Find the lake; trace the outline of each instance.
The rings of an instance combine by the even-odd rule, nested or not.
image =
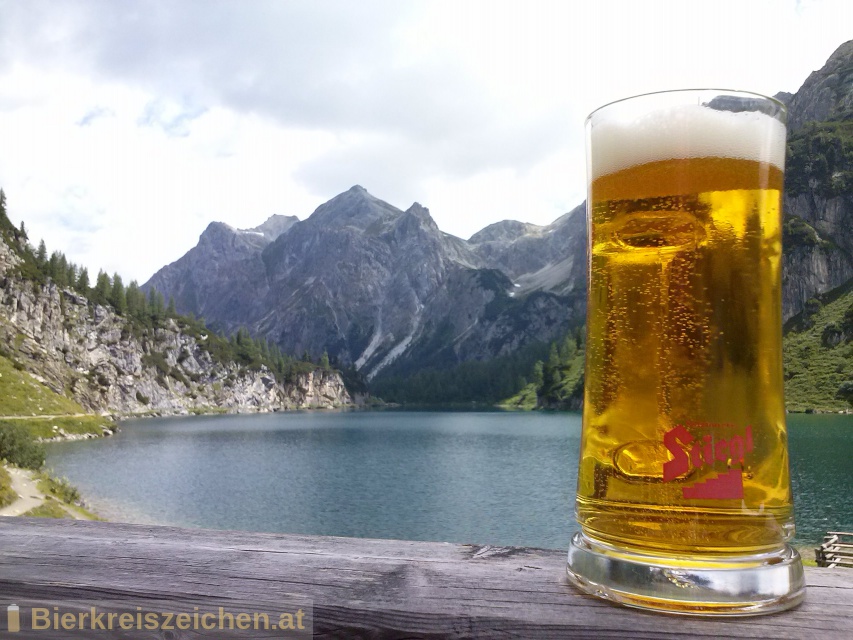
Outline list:
[[[47,466],[76,485],[93,508],[110,520],[183,526],[327,535],[565,548],[576,527],[573,510],[581,420],[579,414],[560,413],[478,411],[342,411],[151,419],[123,421],[120,433],[110,438],[49,444]],[[853,459],[853,415],[789,415],[789,444],[797,523],[797,545],[815,544],[827,530],[853,530],[850,472]]]

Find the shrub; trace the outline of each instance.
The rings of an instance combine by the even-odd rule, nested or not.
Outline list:
[[[9,462],[23,468],[34,469],[39,469],[45,464],[45,450],[43,445],[35,440],[25,426],[11,423],[0,423],[0,459],[4,458]]]
[[[18,496],[11,486],[11,478],[4,467],[0,466],[0,509],[13,503],[17,500]]]
[[[164,377],[170,375],[171,371],[171,367],[167,362],[164,354],[153,350],[152,352],[143,356],[142,361],[143,365],[154,368]]]
[[[55,478],[46,474],[42,474],[38,485],[41,490],[47,494],[51,494],[63,502],[71,504],[79,502],[81,498],[80,494],[77,488],[70,484],[66,478]]]
[[[853,404],[853,381],[848,380],[843,382],[839,387],[836,393],[836,397],[842,399],[846,400],[852,404]]]
[[[190,386],[189,382],[178,367],[172,367],[169,372],[169,375],[176,380],[182,383],[186,387]]]

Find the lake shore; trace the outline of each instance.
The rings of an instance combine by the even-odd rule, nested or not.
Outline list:
[[[80,495],[77,489],[64,480],[56,478],[44,471],[35,471],[18,467],[8,463],[0,463],[0,494],[8,504],[0,508],[0,517],[18,516],[31,517],[68,518],[79,520],[103,520],[100,516],[92,512]]]

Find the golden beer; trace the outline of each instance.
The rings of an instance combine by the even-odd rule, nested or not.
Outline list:
[[[781,351],[781,204],[785,140],[783,119],[741,106],[733,111],[698,101],[684,105],[668,103],[654,111],[617,115],[616,121],[591,122],[589,200],[590,257],[584,409],[576,511],[583,532],[570,551],[569,574],[579,586],[624,603],[687,613],[757,613],[791,606],[802,598],[800,559],[784,545],[794,532],[788,467]],[[693,590],[606,583],[623,569],[619,563],[650,572],[698,569]],[[731,597],[731,581],[744,588],[746,567],[761,567],[763,558],[771,565],[787,565],[779,592]],[[724,596],[706,586],[724,575]],[[618,566],[604,571],[595,564],[600,558]],[[636,119],[636,133],[626,121]],[[737,102],[727,94],[724,105]],[[632,100],[656,100],[655,95]]]

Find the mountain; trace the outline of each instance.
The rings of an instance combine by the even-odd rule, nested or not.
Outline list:
[[[484,362],[562,339],[568,329],[584,321],[587,235],[583,204],[546,226],[508,220],[492,224],[463,241],[440,231],[426,208],[416,203],[403,212],[356,185],[317,208],[306,220],[294,222],[277,235],[246,237],[246,233],[215,222],[202,234],[198,246],[177,262],[158,271],[146,285],[174,297],[180,311],[202,315],[214,326],[231,333],[240,325],[293,353],[307,352],[315,357],[325,350],[337,362],[356,366],[368,379],[404,378],[420,371],[448,370],[463,363]],[[852,42],[841,45],[821,70],[811,74],[796,94],[777,94],[789,106],[790,136],[784,200],[783,316],[787,320],[799,314],[811,299],[845,284],[853,277],[853,57]]]
[[[0,356],[33,380],[90,412],[169,414],[208,411],[268,411],[293,408],[328,407],[353,403],[338,372],[306,363],[295,363],[289,380],[281,380],[258,360],[224,357],[225,352],[236,352],[227,343],[200,324],[181,317],[165,317],[147,326],[134,321],[127,312],[119,315],[111,306],[94,302],[71,288],[58,285],[51,277],[36,279],[24,276],[36,259],[23,234],[9,224],[4,207],[0,205]],[[238,342],[236,350],[250,354],[254,344],[244,340],[242,347]],[[29,390],[29,399],[38,396]]]
[[[840,46],[821,69],[812,73],[797,92],[786,100],[789,111],[789,135],[783,210],[786,217],[783,242],[785,257],[783,272],[783,314],[786,320],[799,313],[810,298],[844,284],[853,276],[853,40]]]
[[[177,309],[190,310],[196,315],[219,321],[219,325],[229,333],[233,333],[243,324],[238,319],[233,322],[223,322],[222,318],[238,318],[244,309],[252,306],[260,295],[265,293],[266,269],[261,257],[262,250],[298,222],[297,217],[276,215],[257,227],[243,230],[218,222],[212,222],[201,235],[198,245],[177,261],[160,271],[150,283],[160,291],[174,296]]]
[[[835,121],[849,119],[853,113],[853,39],[838,47],[821,69],[810,74],[798,92],[787,101],[789,111],[788,126],[790,133],[795,134],[812,122]]]
[[[514,221],[503,221],[490,225],[472,236],[468,241],[484,265],[501,270],[516,282],[517,287],[516,296],[539,290],[569,296],[579,291],[586,291],[586,246],[587,238],[585,204],[581,204],[549,225],[541,226]]]
[[[317,208],[306,220],[295,223],[268,244],[246,240],[243,233],[216,222],[203,233],[197,246],[179,261],[158,271],[145,286],[173,296],[180,311],[202,315],[213,325],[229,332],[244,324],[255,335],[267,337],[288,352],[318,355],[324,351],[341,364],[353,364],[371,379],[395,362],[395,371],[451,366],[468,360],[488,360],[533,342],[553,340],[581,315],[584,294],[585,226],[580,208],[545,228],[504,222],[465,241],[440,231],[427,209],[416,202],[404,212],[379,199],[357,185]]]
[[[784,342],[786,402],[790,410],[848,411],[853,400],[853,233],[853,40],[840,46],[821,69],[811,74],[800,89],[789,101],[789,132],[786,177],[784,242],[786,251],[783,292],[787,318]]]

